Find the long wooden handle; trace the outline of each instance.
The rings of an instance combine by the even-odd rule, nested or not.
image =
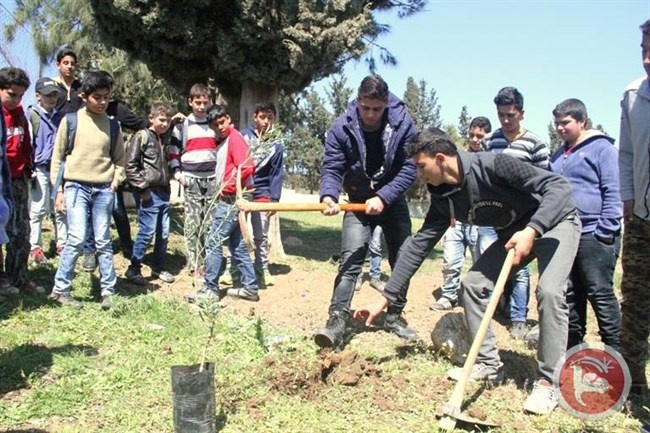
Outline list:
[[[283,203],[261,202],[252,202],[245,200],[238,200],[237,205],[240,210],[247,212],[280,211],[321,211],[327,208],[329,206],[324,203]],[[365,212],[366,208],[365,203],[341,203],[339,205],[342,211],[361,212]]]
[[[511,270],[514,258],[515,250],[510,248],[506,257],[485,312],[470,349],[463,367],[463,371],[454,389],[450,398],[443,408],[443,412],[459,412],[462,404],[466,387],[473,367],[493,316],[498,304]],[[450,416],[443,416],[439,422],[439,428],[449,431],[454,429],[457,420]]]

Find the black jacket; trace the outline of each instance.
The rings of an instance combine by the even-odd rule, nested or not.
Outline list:
[[[170,187],[169,184],[170,178],[167,166],[164,143],[162,138],[157,136],[155,132],[149,129],[142,129],[133,135],[130,140],[126,152],[126,173],[127,179],[131,186],[140,190],[153,189],[165,191],[169,192]]]

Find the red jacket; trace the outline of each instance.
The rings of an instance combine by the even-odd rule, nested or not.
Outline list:
[[[9,111],[4,105],[2,108],[7,132],[6,151],[7,158],[9,165],[12,179],[17,179],[24,175],[31,177],[33,165],[33,150],[28,126],[28,122],[21,105]]]
[[[249,149],[247,143],[239,131],[238,131],[231,125],[227,132],[226,137],[217,137],[217,150],[226,139],[228,143],[228,151],[226,158],[224,176],[225,184],[221,194],[235,194],[237,191],[237,169],[241,166],[241,183],[243,189],[252,189],[252,179],[254,172],[254,163],[252,159],[249,155]]]

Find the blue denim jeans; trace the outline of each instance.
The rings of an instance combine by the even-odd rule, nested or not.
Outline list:
[[[362,269],[363,263],[367,253],[372,234],[376,226],[382,227],[387,246],[389,263],[392,269],[395,263],[399,249],[403,243],[411,234],[411,222],[408,207],[404,198],[385,209],[381,215],[367,215],[362,213],[346,212],[343,219],[342,236],[342,249],[341,260],[335,282],[329,310],[330,314],[337,312],[349,312],[356,280]],[[396,313],[401,311],[406,303],[406,290],[398,299],[397,304],[390,305]]]
[[[508,282],[508,288],[507,292],[509,297],[510,311],[510,322],[526,322],[527,318],[529,298],[530,294],[530,267],[527,265],[518,270],[516,273],[511,276]],[[479,249],[481,254],[493,243],[498,239],[498,235],[494,229],[490,227],[480,227],[478,232],[479,240]]]
[[[133,253],[131,259],[131,267],[139,270],[148,246],[155,235],[152,271],[157,272],[165,271],[166,261],[166,256],[170,225],[170,195],[167,191],[151,190],[149,201],[143,201],[140,192],[134,191],[134,197],[137,203],[139,203],[138,220],[139,227],[133,249]]]
[[[133,249],[133,241],[131,236],[130,225],[126,208],[124,202],[123,191],[115,191],[114,206],[112,210],[112,215],[120,241],[120,246],[123,252]],[[95,249],[93,239],[93,228],[90,222],[91,216],[89,213],[88,218],[88,224],[89,230],[83,248],[83,253],[90,254],[94,253]]]
[[[253,291],[258,291],[258,286],[250,256],[243,240],[238,222],[238,210],[235,203],[228,203],[220,200],[213,212],[213,221],[206,239],[206,261],[205,288],[217,292],[219,288],[218,281],[222,265],[223,258],[222,245],[224,241],[228,240],[230,250],[233,255],[232,263],[237,265],[240,275],[240,280],[244,288]]]
[[[475,263],[479,256],[478,233],[479,227],[457,221],[454,227],[451,227],[446,231],[443,246],[443,272],[442,296],[450,300],[453,304],[457,303],[458,297],[458,291],[460,287],[460,280],[461,270],[465,259],[466,249],[469,249],[472,257],[472,262]]]
[[[382,246],[381,241],[382,234],[383,232],[381,226],[376,226],[372,234],[372,237],[369,244],[369,259],[370,269],[369,274],[371,279],[380,279],[381,275]]]
[[[68,235],[55,277],[53,293],[63,293],[70,292],[76,262],[83,249],[83,245],[89,230],[88,215],[90,213],[99,268],[101,292],[102,296],[111,295],[115,293],[116,278],[113,257],[110,225],[114,199],[114,194],[109,184],[91,184],[69,181],[65,183],[64,192],[68,222]]]
[[[568,348],[581,344],[586,333],[587,307],[587,300],[591,305],[597,319],[601,341],[619,352],[620,346],[621,318],[619,304],[614,292],[613,283],[613,277],[620,244],[620,236],[616,237],[614,243],[610,245],[605,244],[600,241],[590,232],[581,235],[580,242],[569,280],[567,291],[567,302],[569,306],[569,321]]]

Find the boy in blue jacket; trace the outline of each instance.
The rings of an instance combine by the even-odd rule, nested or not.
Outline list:
[[[334,286],[326,327],[317,331],[314,337],[316,344],[321,347],[341,347],[350,313],[350,306],[356,280],[361,270],[375,226],[382,226],[388,250],[389,263],[392,268],[396,261],[398,251],[411,232],[411,221],[405,197],[405,193],[415,180],[415,167],[411,159],[406,156],[405,144],[415,132],[414,122],[404,102],[389,92],[387,83],[378,75],[370,75],[362,80],[356,99],[344,114],[335,120],[326,137],[320,184],[320,200],[329,206],[322,214],[330,216],[340,213],[339,197],[342,186],[351,203],[366,203],[366,213],[347,212],[343,218],[341,259]],[[416,332],[409,328],[401,315],[401,310],[389,309],[383,328],[405,339],[417,339]],[[400,295],[405,300],[406,291]]]
[[[573,187],[573,196],[582,225],[582,231],[576,257],[571,271],[567,293],[567,301],[569,308],[569,324],[567,349],[582,343],[586,333],[587,301],[591,304],[595,314],[603,343],[618,351],[620,347],[621,318],[618,301],[614,293],[613,278],[620,242],[621,220],[623,213],[619,184],[618,153],[611,138],[599,131],[586,129],[587,109],[583,102],[577,99],[567,99],[556,106],[553,112],[555,128],[564,143],[551,158],[551,170],[566,177]]]

